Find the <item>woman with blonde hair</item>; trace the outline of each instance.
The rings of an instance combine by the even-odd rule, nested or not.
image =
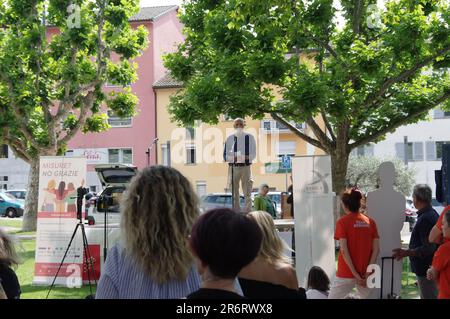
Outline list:
[[[0,284],[2,288],[4,297],[11,299],[19,299],[21,294],[20,285],[17,277],[13,269],[19,265],[19,259],[16,252],[13,241],[9,235],[8,235],[0,229]]]
[[[146,167],[134,177],[124,195],[121,205],[121,215],[122,242],[113,247],[108,253],[106,264],[97,288],[96,299],[134,299],[138,298],[159,299],[181,298],[199,289],[200,285],[200,279],[194,266],[194,260],[188,245],[188,237],[195,222],[199,215],[198,200],[188,180],[179,172],[173,168],[162,166]]]
[[[246,215],[257,223],[263,234],[261,249],[257,258],[239,272],[239,282],[245,296],[251,298],[305,298],[304,292],[299,291],[298,286],[297,276],[290,257],[286,256],[284,252],[288,247],[280,237],[274,223],[272,216],[263,211],[254,211]]]

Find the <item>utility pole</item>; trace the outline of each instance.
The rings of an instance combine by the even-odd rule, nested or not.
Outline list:
[[[404,160],[405,166],[408,166],[408,137],[406,136],[404,136]]]

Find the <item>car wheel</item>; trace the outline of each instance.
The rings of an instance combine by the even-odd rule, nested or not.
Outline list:
[[[8,208],[6,211],[6,216],[10,217],[8,218],[13,218],[17,216],[17,213],[15,209],[13,208]]]

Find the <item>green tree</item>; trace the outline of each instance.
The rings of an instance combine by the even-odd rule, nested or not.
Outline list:
[[[408,167],[400,160],[396,158],[386,158],[382,159],[373,157],[361,156],[350,156],[349,161],[346,178],[346,183],[352,186],[356,186],[365,193],[376,190],[378,186],[378,169],[381,163],[388,161],[392,162],[395,166],[396,174],[395,178],[394,189],[400,192],[406,196],[410,196],[415,182],[416,170]]]
[[[146,47],[147,31],[142,27],[133,30],[129,24],[129,18],[139,10],[139,0],[117,0],[113,1],[101,0],[9,0],[0,2],[0,100],[0,138],[11,147],[15,155],[30,164],[29,184],[24,216],[23,229],[27,231],[36,229],[36,221],[40,156],[64,155],[67,143],[78,132],[98,132],[108,129],[107,117],[104,112],[104,106],[121,116],[134,116],[137,99],[128,89],[122,89],[116,93],[106,94],[101,91],[105,81],[124,86],[136,80],[136,67],[131,61]],[[117,59],[112,57],[112,53],[117,54]]]
[[[333,191],[338,192],[344,188],[349,155],[353,148],[383,139],[385,135],[402,125],[424,119],[430,109],[448,102],[450,95],[450,75],[445,71],[450,65],[450,9],[448,1],[402,0],[386,1],[384,10],[374,10],[375,0],[322,0],[300,1],[274,0],[192,0],[185,4],[181,20],[185,26],[186,42],[180,45],[177,52],[166,57],[166,65],[177,80],[183,81],[185,88],[172,98],[170,110],[175,120],[187,124],[199,119],[211,123],[217,123],[219,114],[226,113],[232,116],[249,116],[257,119],[268,113],[275,119],[288,127],[301,138],[330,155],[332,159]],[[306,135],[288,122],[305,122],[314,134]],[[273,88],[277,88],[283,98],[277,101]],[[341,4],[339,10],[332,6],[334,2]]]

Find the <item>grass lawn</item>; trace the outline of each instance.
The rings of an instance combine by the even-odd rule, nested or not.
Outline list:
[[[0,226],[11,227],[17,228],[21,228],[22,226],[22,221],[21,219],[9,218],[4,218],[0,219]]]
[[[16,271],[21,287],[22,292],[21,299],[45,299],[47,295],[49,287],[45,286],[33,286],[32,282],[34,274],[35,256],[35,247],[36,243],[35,239],[20,239],[20,236],[29,235],[35,235],[35,232],[24,232],[18,231],[9,233],[19,237],[16,248],[22,262],[16,270]],[[82,299],[91,294],[88,285],[81,288],[74,288],[54,287],[50,294],[49,299]],[[17,219],[0,219],[0,226],[14,227],[21,228],[22,224],[22,221]],[[93,288],[93,292],[95,295],[95,285]]]
[[[33,286],[32,283],[34,272],[35,244],[35,240],[21,240],[18,245],[18,251],[23,262],[16,271],[17,276],[18,276],[22,291],[21,299],[45,299],[47,295],[49,287],[45,286]],[[89,287],[84,285],[82,288],[70,288],[56,287],[52,289],[49,298],[52,299],[83,299],[90,294]],[[93,292],[95,295],[95,287],[93,287]]]

